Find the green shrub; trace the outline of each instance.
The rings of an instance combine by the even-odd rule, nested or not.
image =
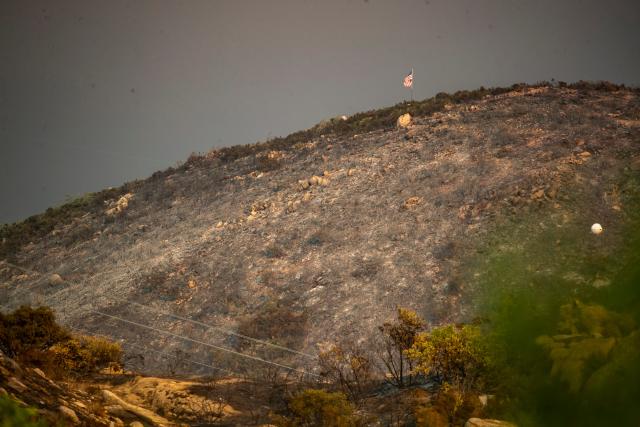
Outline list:
[[[484,382],[489,366],[489,357],[479,327],[470,325],[457,326],[449,325],[437,328],[429,332],[418,334],[411,348],[406,353],[415,363],[415,372],[427,375],[435,375],[441,382],[453,385],[465,391],[478,389]]]
[[[92,373],[104,368],[119,368],[121,364],[122,351],[120,345],[100,337],[82,336],[77,336],[72,339],[57,344],[51,347],[50,351],[52,358],[57,366],[65,373],[70,375],[81,376]]]
[[[357,426],[357,418],[353,413],[353,408],[344,394],[339,392],[331,393],[316,389],[307,389],[294,396],[288,404],[293,416],[289,418],[282,418],[276,421],[280,426],[309,426],[340,427]]]
[[[10,357],[17,357],[19,358],[35,351],[43,351],[53,345],[69,338],[68,332],[58,325],[55,321],[55,317],[53,311],[47,307],[32,308],[27,306],[22,306],[11,313],[6,315],[0,314],[0,348]]]
[[[53,311],[47,307],[32,308],[27,306],[23,306],[11,313],[6,315],[0,314],[0,348],[10,357],[15,358],[27,366],[37,366],[53,376],[85,375],[107,367],[119,368],[121,364],[122,351],[120,345],[100,337],[84,336],[79,335],[72,337],[66,330],[56,323]]]
[[[0,396],[0,427],[45,427],[48,425],[43,420],[39,418],[35,409],[21,406],[15,401],[6,395],[4,396]]]

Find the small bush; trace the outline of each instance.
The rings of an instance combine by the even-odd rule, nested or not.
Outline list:
[[[32,308],[27,306],[23,306],[11,313],[6,315],[0,314],[0,347],[4,353],[28,366],[37,366],[51,375],[59,377],[70,375],[81,376],[108,367],[119,368],[121,364],[122,351],[119,344],[111,342],[103,338],[88,336],[71,336],[66,330],[56,323],[53,311],[47,307]]]
[[[371,384],[373,375],[373,363],[360,348],[353,347],[349,348],[343,346],[335,345],[319,354],[319,364],[322,369],[322,374],[327,377],[334,383],[338,385],[342,390],[346,394],[353,400],[357,400],[361,398]]]
[[[307,325],[308,317],[305,312],[292,310],[290,303],[284,302],[270,302],[259,308],[261,309],[251,317],[246,318],[241,321],[238,326],[238,332],[243,335],[263,340],[268,340],[290,348],[300,348],[303,342],[307,332]],[[243,345],[250,344],[244,340]]]
[[[82,376],[92,373],[104,368],[121,368],[122,350],[119,344],[112,342],[100,337],[82,336],[77,336],[72,339],[57,344],[51,347],[50,351],[55,362],[63,371],[71,375]]]
[[[283,248],[275,244],[272,244],[265,248],[263,252],[264,256],[268,258],[282,258],[286,256],[286,253]]]
[[[488,372],[489,364],[488,352],[483,343],[479,327],[470,325],[456,326],[449,325],[434,329],[430,332],[418,334],[412,346],[407,352],[408,357],[415,362],[414,372],[434,376],[441,382],[454,385],[465,391],[476,390],[482,385]]]
[[[357,426],[357,417],[353,415],[354,410],[344,394],[339,392],[332,393],[316,389],[308,389],[301,392],[292,398],[289,404],[289,408],[293,415],[288,418],[281,418],[275,421],[279,426],[309,426],[340,427]]]
[[[463,392],[459,388],[445,384],[438,392],[429,405],[418,407],[415,412],[417,427],[440,427],[463,426],[468,419],[475,416],[479,416],[481,412],[481,404],[478,396],[472,393]]]
[[[6,315],[0,314],[0,348],[10,357],[17,357],[26,356],[28,352],[33,356],[34,352],[46,350],[53,345],[69,338],[68,332],[58,325],[55,321],[55,317],[53,311],[47,307],[32,308],[28,306],[22,306],[10,314]]]
[[[0,427],[46,427],[48,424],[38,417],[36,410],[32,408],[20,406],[16,401],[5,395],[6,396],[0,396]]]
[[[382,341],[379,350],[379,356],[389,375],[389,381],[396,386],[401,387],[412,384],[414,379],[412,374],[414,359],[407,357],[407,350],[411,349],[419,332],[424,328],[424,321],[414,312],[410,310],[402,308],[398,308],[398,317],[396,322],[392,323],[386,323],[378,328],[382,336]]]
[[[261,172],[267,172],[276,170],[282,168],[283,164],[282,160],[276,157],[273,157],[266,155],[256,157],[256,169]]]

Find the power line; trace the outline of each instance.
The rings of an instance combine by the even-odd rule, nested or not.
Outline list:
[[[149,347],[139,345],[130,343],[125,340],[123,343],[124,345],[136,348],[142,351],[148,351],[162,355],[168,357],[178,358],[177,355],[153,349]],[[239,376],[241,375],[228,369],[218,367],[208,364],[188,359],[184,361],[198,365],[225,372],[231,374]],[[81,334],[91,335],[95,336],[96,334],[90,331],[80,328],[72,326],[67,326],[68,328],[83,333]],[[112,337],[105,336],[108,338],[113,339]]]
[[[303,356],[312,359],[316,359],[316,356],[302,352],[283,346],[266,341],[251,337],[216,326],[210,325],[202,322],[178,315],[156,308],[136,302],[110,297],[111,300],[133,305],[151,310],[161,314],[191,323],[226,334],[238,337],[247,340]],[[5,264],[26,272],[38,275],[45,275],[34,270],[18,266],[5,261]],[[66,280],[62,281],[71,285],[72,283]]]
[[[122,322],[151,330],[198,344],[202,345],[223,351],[239,356],[280,367],[292,371],[317,377],[322,377],[319,375],[275,362],[266,360],[258,357],[245,354],[239,352],[202,341],[179,335],[172,332],[159,329],[153,327],[112,315],[95,310],[87,309],[87,311],[104,316],[118,320]]]
[[[286,369],[291,371],[321,378],[321,376],[310,372],[292,367],[279,363],[260,358],[260,357],[244,354],[237,351],[202,341],[194,339],[150,326],[99,311],[87,308],[86,311],[118,320],[122,322],[130,324],[181,339],[212,348],[232,354]],[[31,290],[24,290],[29,294],[38,296],[42,298],[46,301],[47,297]],[[40,273],[30,270],[32,273],[39,275],[43,275]],[[15,266],[17,269],[28,270],[30,269],[22,269],[21,267]]]
[[[195,320],[184,317],[158,309],[139,303],[131,301],[122,300],[123,302],[145,308],[155,311],[164,315],[195,324],[223,333],[235,336],[258,343],[270,346],[282,350],[304,356],[308,358],[314,359],[317,357],[312,355],[295,350],[276,344],[254,338],[218,327],[214,326]]]

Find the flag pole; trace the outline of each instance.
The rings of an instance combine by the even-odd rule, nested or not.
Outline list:
[[[414,77],[413,79],[414,75],[413,74],[414,72],[413,67],[411,73],[412,79],[412,83],[410,88],[411,96],[411,103],[413,103],[413,83]]]

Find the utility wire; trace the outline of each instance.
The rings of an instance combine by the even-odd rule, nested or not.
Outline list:
[[[149,347],[139,345],[130,343],[125,340],[124,339],[123,344],[130,347],[136,348],[142,351],[148,351],[162,355],[166,357],[178,358],[177,355],[153,349]],[[208,364],[188,359],[184,361],[198,365],[225,372],[234,375],[240,376],[240,374],[227,369],[218,367]],[[76,331],[86,335],[91,335],[95,336],[96,334],[90,331],[80,328],[73,326],[67,326],[68,328]],[[114,339],[113,337],[105,336],[106,338]]]
[[[299,373],[306,374],[320,378],[322,376],[306,371],[295,368],[275,362],[266,360],[259,357],[245,354],[239,352],[202,341],[176,334],[172,332],[159,329],[146,325],[102,312],[97,310],[87,309],[87,311],[121,321],[122,322],[144,328],[157,332],[205,346],[227,352],[238,356],[247,358],[276,366]]]
[[[232,354],[286,369],[291,371],[321,378],[321,375],[316,374],[282,364],[257,357],[241,353],[237,351],[198,340],[177,334],[140,323],[125,319],[121,317],[108,314],[100,311],[87,308],[86,311],[121,321],[122,322],[133,325],[181,339],[212,348]],[[7,264],[24,271],[39,275],[43,275],[41,273],[5,262]],[[24,290],[29,294],[38,296],[42,298],[46,301],[48,299],[46,296],[30,290]]]
[[[140,307],[149,309],[158,313],[181,320],[189,322],[210,329],[223,333],[235,336],[247,340],[266,345],[282,350],[304,356],[315,360],[316,356],[315,356],[275,344],[254,338],[218,327],[207,324],[199,321],[184,317],[139,303],[131,301],[122,300],[123,302]]]
[[[164,315],[188,322],[223,333],[261,344],[296,354],[312,359],[316,359],[316,356],[266,341],[254,338],[216,326],[210,325],[202,322],[178,315],[156,308],[136,302],[123,299],[119,299],[111,297],[106,297],[112,300],[133,305],[151,310]],[[5,264],[28,273],[39,275],[45,275],[34,270],[18,266],[5,261]],[[71,284],[73,283],[63,280],[66,283]]]

